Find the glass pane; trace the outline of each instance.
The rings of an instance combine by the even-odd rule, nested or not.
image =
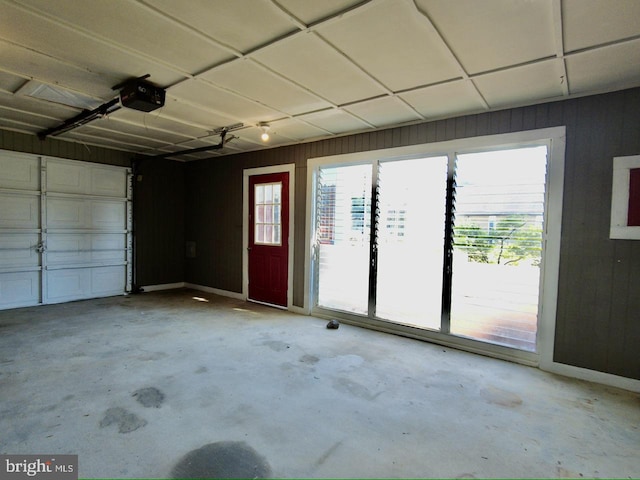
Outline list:
[[[325,168],[320,169],[318,181],[318,193],[316,206],[319,273],[318,274],[318,306],[366,314],[368,309],[369,248],[372,168],[371,164],[352,166]]]
[[[264,211],[265,207],[262,205],[257,205],[256,208],[256,223],[264,223]]]
[[[265,223],[273,223],[273,206],[269,205],[265,207]]]
[[[530,351],[536,351],[537,320],[545,191],[546,159],[546,147],[542,147],[459,155],[457,161],[456,209],[452,295],[451,332],[457,334],[489,342]]]
[[[260,185],[255,185],[255,203],[258,204],[264,203],[264,186]]]
[[[265,243],[271,244],[274,243],[273,238],[273,226],[271,225],[265,225]]]
[[[278,225],[273,227],[274,231],[274,243],[279,244],[281,244],[281,226]]]
[[[276,224],[281,224],[281,207],[280,205],[276,205],[274,206],[273,223]]]
[[[264,197],[264,202],[267,203],[271,203],[273,199],[273,186],[269,184],[270,185],[264,185],[265,194]]]
[[[376,317],[423,328],[440,329],[441,317],[446,186],[448,158],[440,157],[380,163],[379,174],[378,260]]]
[[[280,183],[278,184],[274,184],[273,187],[273,198],[274,203],[281,203],[281,185]]]
[[[256,226],[255,233],[255,237],[254,241],[257,243],[262,243],[265,241],[264,230],[264,225],[260,224],[259,224],[257,225]]]

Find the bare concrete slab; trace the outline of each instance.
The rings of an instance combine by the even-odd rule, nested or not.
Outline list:
[[[326,321],[189,290],[176,290],[0,312],[0,452],[16,454],[51,453],[79,455],[79,477],[149,477],[164,478],[192,476],[319,477],[640,477],[640,400],[637,394],[549,374],[527,367],[417,341],[345,325],[336,330],[326,329]]]

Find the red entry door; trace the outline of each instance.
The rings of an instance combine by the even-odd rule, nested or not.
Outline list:
[[[289,172],[249,176],[249,243],[248,247],[249,291],[249,300],[287,307],[289,234]]]

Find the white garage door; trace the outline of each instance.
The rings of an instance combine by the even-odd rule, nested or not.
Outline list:
[[[54,158],[0,151],[0,309],[123,294],[131,288],[131,208],[130,169]]]

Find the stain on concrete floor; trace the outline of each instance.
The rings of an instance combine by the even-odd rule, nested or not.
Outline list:
[[[165,396],[161,391],[154,387],[149,387],[137,390],[131,395],[141,404],[145,407],[150,408],[159,408],[162,404],[164,400]]]
[[[523,403],[522,399],[517,395],[509,391],[490,386],[489,387],[482,389],[480,393],[484,399],[490,403],[506,407],[517,407]]]
[[[186,454],[174,467],[171,474],[173,478],[269,478],[271,474],[271,468],[267,461],[245,442],[222,441],[205,445],[199,449],[193,450]]]
[[[118,425],[118,429],[119,433],[129,433],[143,427],[148,423],[143,419],[121,407],[115,407],[107,410],[106,411],[103,418],[100,423],[100,427],[104,428],[114,424]]]

